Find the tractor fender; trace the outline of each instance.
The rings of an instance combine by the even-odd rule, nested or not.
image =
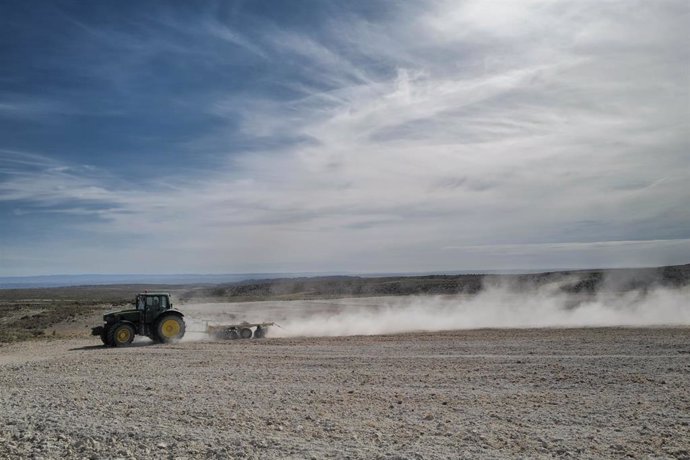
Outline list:
[[[126,320],[119,320],[109,325],[108,329],[117,325],[124,324],[126,324],[132,327],[135,331],[135,334],[138,329],[136,324],[130,321]]]
[[[155,321],[158,322],[161,317],[169,315],[173,315],[179,317],[180,319],[184,319],[184,315],[179,311],[175,310],[167,310],[162,312],[157,316]]]

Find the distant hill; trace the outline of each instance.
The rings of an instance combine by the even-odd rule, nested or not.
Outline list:
[[[146,289],[171,291],[176,299],[184,302],[203,301],[229,301],[284,300],[378,296],[475,294],[490,283],[507,283],[516,288],[529,289],[557,281],[559,289],[564,293],[591,294],[601,290],[617,291],[644,290],[654,286],[678,287],[690,285],[690,264],[685,265],[651,268],[553,271],[536,273],[510,274],[449,274],[394,276],[313,276],[277,274],[189,275],[86,275],[75,277],[28,277],[19,282],[0,278],[5,285],[0,291],[0,300],[39,299],[120,302],[129,302],[134,294]],[[69,281],[74,285],[59,285]]]
[[[308,273],[249,273],[247,274],[190,274],[160,275],[126,274],[104,275],[93,274],[75,275],[16,276],[12,277],[0,277],[0,289],[33,288],[110,285],[127,284],[152,284],[175,285],[231,283],[252,279],[269,279],[316,275]]]
[[[298,273],[250,273],[228,274],[115,274],[109,275],[97,274],[63,275],[13,276],[4,277],[0,276],[0,289],[47,288],[81,286],[124,285],[214,285],[226,283],[235,283],[250,280],[263,280],[334,276],[346,276],[342,273],[322,273],[300,272]],[[362,275],[368,277],[393,277],[430,275],[434,273],[382,273]],[[486,271],[485,274],[494,273],[510,274],[515,271]],[[467,270],[447,273],[452,275],[471,274]],[[521,274],[528,271],[520,271]]]
[[[180,295],[180,299],[184,301],[195,299],[220,299],[230,301],[275,299],[280,300],[345,297],[404,295],[437,295],[474,294],[490,283],[508,283],[514,287],[528,289],[556,281],[561,283],[560,289],[565,293],[592,294],[600,290],[623,291],[648,288],[654,286],[678,287],[690,284],[690,264],[685,265],[651,268],[559,271],[519,274],[479,274],[361,277],[351,276],[307,277],[264,280],[247,280],[188,290]]]

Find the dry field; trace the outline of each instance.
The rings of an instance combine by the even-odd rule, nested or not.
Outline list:
[[[325,338],[275,338],[218,342],[204,340],[153,346],[144,340],[127,349],[104,349],[96,338],[37,340],[0,346],[0,458],[310,458],[361,459],[536,458],[690,458],[690,328],[633,328],[484,330]]]

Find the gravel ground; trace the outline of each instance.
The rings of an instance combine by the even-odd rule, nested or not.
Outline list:
[[[98,339],[34,341],[0,347],[0,458],[316,458],[444,459],[449,458],[625,458],[690,458],[690,328],[607,328],[599,329],[488,330],[333,338],[282,338],[220,342],[200,341],[156,346],[143,341],[129,348],[107,349],[95,345]]]

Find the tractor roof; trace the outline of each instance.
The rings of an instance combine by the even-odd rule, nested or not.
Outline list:
[[[140,295],[163,295],[170,296],[170,293],[166,292],[158,291],[146,291],[148,292],[144,292],[137,294]]]

